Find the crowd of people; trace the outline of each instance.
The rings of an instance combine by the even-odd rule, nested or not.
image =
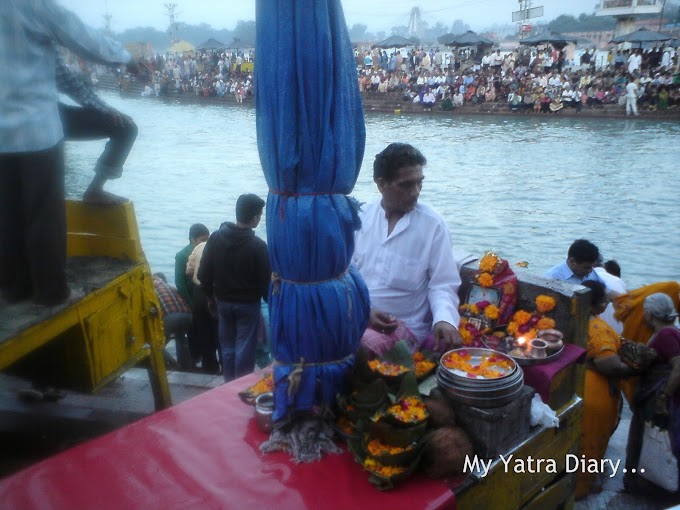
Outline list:
[[[166,96],[172,94],[219,98],[232,95],[238,103],[253,94],[252,62],[254,55],[250,52],[237,51],[231,52],[203,51],[197,50],[180,54],[158,54],[152,58],[145,59],[141,73],[135,79],[144,84],[143,96]],[[127,90],[133,78],[128,73],[121,73],[119,77],[120,90]]]
[[[467,105],[490,103],[506,105],[513,111],[544,113],[555,112],[568,106],[576,109],[602,107],[609,104],[626,106],[628,114],[638,114],[638,107],[651,110],[666,110],[680,105],[680,76],[678,72],[678,58],[674,49],[669,47],[655,50],[625,50],[615,55],[611,50],[602,66],[597,67],[593,50],[583,52],[578,59],[567,60],[564,51],[554,50],[501,53],[500,50],[468,54],[462,51],[451,54],[435,50],[412,50],[403,55],[397,50],[388,57],[385,51],[378,50],[357,52],[360,91],[369,94],[398,94],[402,100],[422,105],[424,109],[440,108],[448,110]]]

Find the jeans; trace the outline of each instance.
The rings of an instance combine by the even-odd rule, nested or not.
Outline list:
[[[192,313],[187,313],[179,312],[168,314],[163,317],[164,328],[166,336],[166,344],[171,336],[174,336],[176,349],[176,359],[182,369],[187,370],[195,367],[189,350],[187,337],[192,324]]]
[[[252,372],[254,370],[257,344],[257,332],[260,319],[260,302],[240,303],[217,301],[218,319],[218,334],[224,379],[227,382]]]
[[[136,139],[138,131],[136,124],[130,120],[125,119],[122,125],[115,125],[113,116],[107,114],[93,108],[72,106],[59,103],[59,110],[64,132],[64,138],[68,141],[80,141],[97,140],[109,138],[95,168],[96,173],[108,179],[115,179],[121,176],[123,166]]]

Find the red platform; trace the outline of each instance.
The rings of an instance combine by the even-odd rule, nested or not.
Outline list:
[[[445,483],[416,476],[393,491],[379,492],[367,480],[368,476],[349,453],[327,456],[320,462],[309,464],[294,464],[287,453],[262,455],[257,448],[267,438],[256,426],[253,418],[254,410],[240,401],[237,393],[256,382],[261,374],[252,374],[104,436],[70,449],[0,481],[0,507],[16,510],[157,509],[258,509],[270,507],[279,510],[322,509],[432,509],[455,508],[455,496]]]

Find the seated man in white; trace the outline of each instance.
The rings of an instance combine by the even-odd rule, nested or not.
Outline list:
[[[436,348],[441,351],[463,343],[457,328],[460,320],[458,290],[461,280],[453,254],[449,232],[444,219],[430,206],[417,202],[424,178],[423,169],[427,159],[416,149],[409,144],[393,143],[377,155],[373,167],[373,178],[382,196],[380,200],[363,207],[361,211],[362,229],[356,233],[354,260],[368,286],[371,302],[371,312],[369,326],[362,339],[362,345],[374,353],[380,355],[400,340],[405,340],[413,351],[417,348]]]

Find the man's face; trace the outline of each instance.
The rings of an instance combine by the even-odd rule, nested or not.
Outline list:
[[[424,178],[423,169],[421,165],[402,167],[397,173],[395,179],[391,181],[387,181],[383,178],[379,178],[376,183],[382,195],[382,202],[384,210],[388,213],[400,213],[404,214],[413,210],[417,203],[419,195],[421,191]]]
[[[567,258],[567,264],[574,274],[575,275],[580,278],[583,278],[587,276],[593,271],[594,263],[592,262],[578,262],[572,257]]]

